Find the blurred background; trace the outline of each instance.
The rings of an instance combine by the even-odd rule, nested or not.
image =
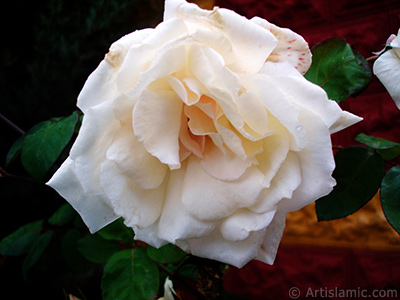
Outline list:
[[[0,113],[24,131],[46,119],[69,115],[75,110],[76,99],[86,79],[103,58],[111,43],[133,30],[156,26],[162,19],[164,0],[41,0],[33,1],[16,0],[1,2],[1,38]],[[254,261],[240,270],[232,267],[226,277],[226,289],[252,299],[290,299],[288,292],[290,288],[296,286],[305,294],[308,288],[377,289],[397,289],[400,296],[400,237],[385,221],[377,196],[359,212],[342,220],[317,223],[313,204],[289,216],[285,233],[275,264],[271,267]],[[329,37],[342,37],[364,56],[368,57],[381,50],[390,34],[396,34],[400,26],[400,2],[396,0],[220,0],[197,0],[199,6],[210,9],[215,5],[231,9],[249,18],[258,15],[279,26],[290,28],[303,36],[311,47]],[[83,293],[90,299],[100,299],[100,271],[90,268],[90,274],[81,270],[69,271],[60,257],[48,257],[35,267],[27,280],[22,279],[21,271],[22,257],[0,257],[0,288],[3,295],[14,295],[9,299],[64,299],[63,293]],[[9,234],[22,225],[42,218],[47,219],[64,201],[51,190],[38,184],[7,178],[0,178],[0,239]],[[365,118],[363,122],[333,136],[333,144],[346,146],[355,144],[354,137],[361,132],[400,142],[400,113],[378,80],[374,78],[369,88],[355,99],[349,99],[340,104],[343,108]],[[0,167],[4,168],[6,153],[21,133],[1,120]],[[15,162],[7,171],[16,175],[23,172],[19,164]]]

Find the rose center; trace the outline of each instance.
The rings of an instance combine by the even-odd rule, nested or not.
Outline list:
[[[192,154],[202,159],[206,143],[206,139],[212,135],[218,134],[214,124],[218,106],[214,100],[206,95],[202,95],[197,103],[190,105],[184,104],[183,110],[182,110],[180,134],[179,138],[180,142],[180,160],[182,161]]]

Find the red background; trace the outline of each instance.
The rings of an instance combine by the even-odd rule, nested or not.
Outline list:
[[[400,252],[361,250],[349,248],[333,248],[317,246],[313,247],[298,245],[281,245],[274,265],[270,266],[259,262],[253,261],[241,269],[231,268],[226,277],[225,283],[227,290],[254,299],[291,299],[289,293],[290,287],[298,287],[301,293],[299,299],[330,299],[327,294],[311,295],[306,292],[322,289],[329,290],[333,288],[362,290],[387,289],[396,289],[400,299]],[[318,0],[281,0],[277,1],[249,0],[217,0],[215,5],[231,9],[249,18],[257,15],[281,27],[287,27],[302,35],[311,47],[329,37],[342,37],[365,57],[370,57],[375,52],[381,50],[390,34],[397,34],[400,24],[400,1],[392,0],[334,0],[330,1]],[[370,86],[360,95],[353,99],[348,99],[341,103],[342,108],[362,117],[364,121],[332,136],[333,144],[345,146],[355,145],[354,138],[360,132],[400,142],[400,112],[378,79],[374,77]],[[388,297],[381,297],[378,299],[396,299]],[[342,297],[336,299],[347,299]]]

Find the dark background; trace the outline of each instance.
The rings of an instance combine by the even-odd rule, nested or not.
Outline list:
[[[160,0],[15,0],[1,2],[0,14],[1,28],[0,69],[0,113],[26,132],[37,123],[55,117],[67,116],[76,110],[76,99],[86,79],[102,60],[112,42],[137,29],[156,26],[162,19],[164,2]],[[88,271],[72,270],[61,257],[60,241],[54,241],[40,261],[29,272],[27,282],[22,278],[21,267],[24,257],[10,257],[0,256],[0,299],[65,299],[64,294],[72,293],[80,298],[84,295],[89,299],[100,299],[100,281],[101,271],[92,266],[86,266]],[[41,219],[47,219],[64,201],[51,189],[40,184],[8,178],[0,178],[0,240],[24,224]],[[20,138],[20,133],[0,120],[0,167],[5,168],[6,154],[16,139]],[[8,173],[28,177],[17,160],[6,169]]]

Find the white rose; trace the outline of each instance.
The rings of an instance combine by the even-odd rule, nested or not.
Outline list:
[[[83,124],[69,157],[49,182],[78,211],[92,233],[118,218],[123,216],[126,225],[135,229],[135,238],[157,247],[171,242],[194,255],[220,261],[239,267],[254,259],[272,264],[284,229],[286,213],[300,208],[329,193],[336,182],[331,176],[334,166],[330,134],[359,121],[358,117],[341,110],[336,102],[329,100],[323,89],[307,81],[302,75],[310,65],[311,55],[307,44],[302,37],[287,29],[281,29],[260,18],[246,19],[227,9],[203,10],[182,0],[166,0],[164,21],[154,29],[139,30],[125,36],[113,44],[105,58],[88,79],[78,99],[78,106],[84,113]]]
[[[398,36],[392,35],[390,36],[386,44],[392,48],[381,55],[375,62],[373,66],[373,72],[379,79],[385,87],[391,96],[395,103],[400,110],[400,28],[398,34]]]

